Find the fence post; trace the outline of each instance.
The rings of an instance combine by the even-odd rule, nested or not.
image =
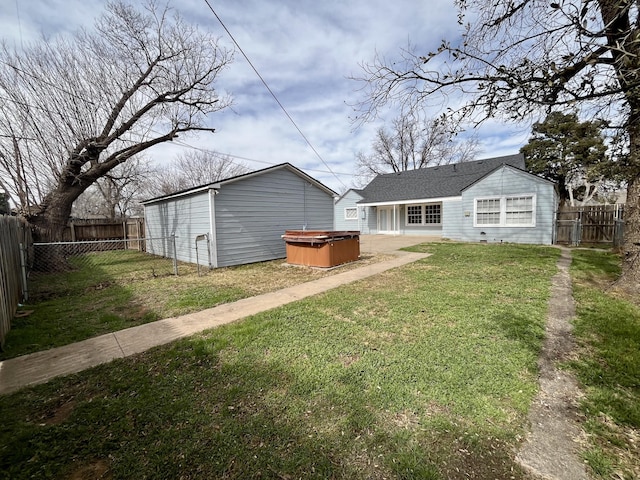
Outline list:
[[[26,247],[25,243],[20,243],[19,246],[20,258],[21,270],[21,274],[23,290],[22,298],[24,303],[28,302],[29,296],[27,276]]]
[[[618,248],[622,247],[624,239],[624,228],[625,224],[624,220],[619,219],[615,219],[614,222],[615,222],[614,233],[613,244],[614,248]]]
[[[176,242],[176,238],[175,233],[172,233],[171,238],[172,236],[173,248],[173,261],[174,275],[178,277],[178,268],[177,257]]]

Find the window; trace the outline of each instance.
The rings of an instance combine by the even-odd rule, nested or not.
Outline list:
[[[441,204],[425,204],[423,205],[407,205],[406,210],[406,225],[439,225],[441,222]]]
[[[530,227],[535,226],[535,195],[523,195],[521,196],[505,196],[489,198],[479,198],[475,199],[475,207],[474,226],[525,226]]]
[[[481,199],[476,201],[476,223],[479,225],[499,225],[500,223],[501,198],[495,199]]]
[[[347,207],[349,208],[345,208],[345,220],[357,220],[358,218],[358,212],[357,207]]]
[[[514,197],[506,199],[506,225],[531,225],[533,222],[533,197]]]
[[[441,224],[441,204],[434,204],[432,205],[425,205],[425,219],[424,224]]]
[[[412,206],[407,206],[407,225],[411,224],[418,225],[422,224],[422,205],[414,205]]]

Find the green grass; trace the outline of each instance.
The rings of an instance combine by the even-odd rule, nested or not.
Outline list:
[[[573,253],[572,275],[574,282],[574,295],[577,305],[577,314],[574,332],[579,342],[579,358],[571,363],[583,386],[585,397],[582,401],[582,410],[585,416],[585,428],[590,437],[590,445],[584,455],[595,474],[608,479],[615,471],[619,478],[640,478],[640,340],[640,307],[617,295],[611,287],[620,270],[620,258],[612,253],[578,250]]]
[[[372,479],[527,478],[513,461],[514,451],[526,428],[526,414],[537,387],[536,362],[542,339],[551,277],[556,271],[557,249],[529,246],[432,244],[419,248],[434,255],[416,263],[129,358],[0,398],[3,421],[0,430],[0,478],[177,478]]]
[[[361,261],[332,271],[321,271],[287,266],[282,260],[235,267],[217,269],[199,276],[195,265],[179,264],[180,276],[174,276],[171,260],[130,250],[92,253],[70,259],[74,270],[53,274],[33,274],[30,281],[30,302],[20,309],[31,314],[15,318],[0,356],[2,360],[83,340],[88,338],[165,318],[187,314],[229,302],[311,280],[383,259],[368,257]]]

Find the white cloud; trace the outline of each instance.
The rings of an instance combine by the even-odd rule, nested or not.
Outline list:
[[[354,132],[349,117],[353,114],[350,105],[358,101],[360,85],[347,77],[360,74],[360,63],[372,60],[376,52],[388,58],[394,57],[411,42],[423,51],[436,49],[443,38],[452,38],[459,34],[456,13],[451,0],[436,0],[420,2],[409,0],[384,1],[380,0],[327,1],[307,0],[237,0],[232,2],[210,2],[221,19],[302,131],[326,163],[337,172],[353,173],[355,152],[368,150],[378,124],[366,124]],[[235,100],[232,109],[211,115],[210,124],[218,131],[214,134],[187,138],[188,144],[257,160],[251,167],[259,168],[287,161],[306,171],[335,190],[344,190],[343,186],[328,170],[296,130],[238,51],[236,60],[220,77],[219,88],[232,94]],[[105,2],[98,0],[31,0],[27,2],[0,2],[0,30],[4,39],[12,46],[38,38],[41,32],[48,35],[91,26],[94,18],[101,13]],[[495,122],[483,126],[479,131],[486,156],[515,153],[526,139]],[[225,45],[232,46],[232,42],[204,0],[173,1],[173,7],[187,19],[217,34]],[[166,160],[179,150],[177,143],[153,150],[152,154]],[[349,174],[339,177],[346,186],[352,182]]]

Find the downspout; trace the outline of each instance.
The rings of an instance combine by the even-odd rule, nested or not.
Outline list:
[[[218,191],[214,189],[209,189],[209,201],[210,223],[210,237],[209,242],[211,251],[210,258],[211,268],[218,268],[218,259],[217,236],[216,224],[215,203],[215,197],[218,193]]]

